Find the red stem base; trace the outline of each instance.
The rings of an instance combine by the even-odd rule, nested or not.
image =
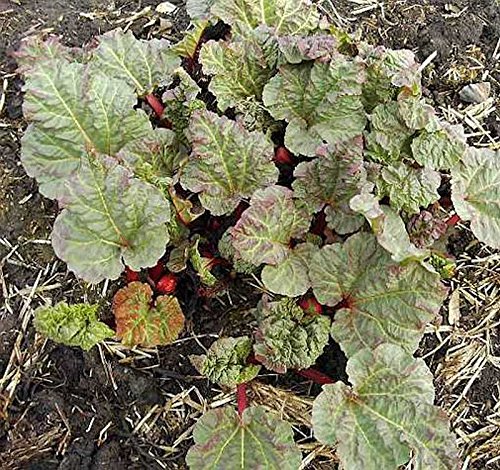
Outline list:
[[[237,387],[237,399],[238,413],[241,417],[247,406],[247,385],[248,384],[244,383],[243,384],[239,384]]]

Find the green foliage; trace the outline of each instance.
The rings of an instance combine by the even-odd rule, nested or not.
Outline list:
[[[105,323],[98,321],[99,305],[79,304],[69,305],[63,301],[53,306],[37,308],[34,314],[34,324],[37,332],[57,342],[70,346],[78,346],[85,350],[89,350],[94,346],[107,338],[114,336],[114,331],[108,327]]]

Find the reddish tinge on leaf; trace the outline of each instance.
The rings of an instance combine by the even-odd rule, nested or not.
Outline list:
[[[170,344],[177,339],[184,325],[184,316],[177,299],[172,296],[159,296],[154,303],[152,299],[154,293],[149,285],[141,282],[133,282],[119,290],[115,295],[113,302],[113,311],[116,322],[116,334],[123,344],[130,346],[138,345],[147,346],[153,346]]]

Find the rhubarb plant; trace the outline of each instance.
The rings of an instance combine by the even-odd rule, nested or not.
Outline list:
[[[432,376],[423,361],[413,357],[429,322],[434,322],[447,296],[446,279],[453,275],[453,262],[444,250],[445,239],[459,220],[468,225],[479,241],[500,249],[500,152],[468,145],[463,127],[446,122],[424,97],[419,66],[413,52],[371,46],[336,29],[309,0],[187,0],[192,26],[176,45],[164,39],[146,41],[118,28],[81,49],[65,47],[57,38],[25,38],[16,56],[25,79],[24,115],[29,123],[22,139],[22,163],[44,196],[56,200],[60,208],[51,237],[55,253],[79,279],[95,284],[105,280],[126,282],[113,297],[114,331],[99,321],[94,306],[60,304],[36,312],[37,330],[55,341],[86,349],[113,335],[127,346],[160,346],[175,343],[186,324],[197,326],[197,305],[225,292],[229,296],[237,281],[260,293],[245,307],[250,323],[237,337],[221,337],[202,355],[190,357],[198,373],[227,390],[236,389],[238,413],[230,407],[208,411],[194,427],[194,444],[186,459],[191,468],[300,468],[301,460],[291,426],[265,407],[247,403],[247,386],[262,371],[300,374],[324,386],[312,409],[312,427],[318,441],[333,446],[344,469],[375,468],[396,469],[410,461],[415,468],[457,469],[454,440],[445,417],[433,404]],[[347,357],[349,385],[333,380],[314,367],[325,350],[335,342]]]

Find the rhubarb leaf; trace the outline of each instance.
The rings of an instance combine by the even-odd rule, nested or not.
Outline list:
[[[197,239],[192,245],[188,251],[190,261],[195,271],[197,272],[202,283],[208,286],[214,286],[218,281],[216,277],[211,273],[211,269],[213,261],[213,259],[202,256],[199,251],[199,239]]]
[[[409,149],[410,138],[414,132],[408,128],[399,114],[397,102],[390,102],[385,104],[381,104],[375,107],[370,117],[371,132],[367,136],[367,151],[369,156],[378,161],[386,163],[393,163],[401,160],[401,154],[408,147]]]
[[[455,210],[463,220],[471,222],[471,229],[478,239],[492,247],[500,249],[500,152],[496,152],[486,149],[479,149],[469,148],[461,163],[452,168],[452,198]]]
[[[75,172],[86,158],[87,152],[114,155],[127,144],[150,133],[151,126],[145,112],[133,110],[136,100],[133,90],[121,81],[110,79],[99,73],[90,74],[88,67],[78,63],[70,63],[64,60],[44,60],[35,65],[26,79],[23,109],[26,119],[32,122],[23,136],[21,160],[28,174],[36,178],[40,184],[40,190],[45,196],[58,199],[64,196],[65,188],[65,180]]]
[[[271,292],[289,297],[297,297],[305,294],[311,286],[308,274],[308,267],[313,253],[317,250],[316,246],[310,243],[303,243],[296,246],[289,254],[287,258],[276,266],[272,266],[268,265],[263,268],[261,276],[264,286]]]
[[[391,253],[394,260],[400,262],[410,259],[420,260],[425,258],[428,254],[427,251],[419,249],[412,244],[401,216],[390,207],[379,204],[378,198],[364,190],[361,194],[352,198],[349,206],[356,212],[363,214],[370,224],[372,230],[381,246]]]
[[[310,219],[304,211],[299,209],[293,198],[293,192],[287,188],[275,185],[255,192],[251,200],[249,208],[244,211],[240,219],[232,230],[232,242],[237,254],[244,260],[257,266],[263,263],[276,265],[284,261],[289,254],[291,238],[298,238],[309,229]]]
[[[120,166],[112,164],[109,168],[103,163],[97,161],[82,165],[79,171],[67,183],[67,194],[64,201],[65,208],[55,221],[52,236],[52,243],[56,255],[68,264],[69,269],[88,282],[97,283],[105,279],[117,279],[126,265],[137,271],[145,267],[154,266],[164,252],[169,239],[165,224],[170,218],[169,204],[160,191],[151,185],[132,177],[128,171]]]
[[[116,336],[127,346],[141,345],[147,347],[170,344],[177,339],[184,326],[184,316],[178,301],[174,296],[160,296],[153,302],[153,291],[149,285],[141,282],[132,282],[115,294],[113,301],[113,311],[116,322]]]
[[[463,127],[460,125],[452,126],[448,124],[442,124],[442,129],[432,132],[424,131],[417,137],[413,141],[411,145],[414,159],[421,165],[436,169],[446,170],[452,168],[463,157],[467,147],[466,140]]]
[[[190,360],[199,372],[213,382],[226,387],[233,387],[243,383],[249,382],[257,376],[260,370],[261,366],[247,364],[248,357],[252,352],[252,340],[248,337],[244,336],[236,338],[223,338],[219,339],[212,344],[205,355],[196,356],[194,355],[190,356]]]
[[[78,346],[87,351],[105,339],[114,336],[115,332],[104,323],[98,321],[98,305],[80,304],[69,305],[64,302],[60,302],[53,306],[46,306],[37,308],[34,313],[34,324],[37,332],[47,337],[56,342],[69,346]]]
[[[233,263],[234,270],[239,273],[247,274],[251,274],[255,272],[257,268],[254,264],[243,260],[236,255],[236,251],[233,245],[231,231],[231,229],[227,229],[224,233],[219,241],[218,245],[218,249],[221,257]]]
[[[277,46],[273,47],[265,44],[269,39],[269,34],[254,32],[251,37],[236,41],[221,42],[211,41],[204,44],[200,53],[200,61],[203,67],[203,72],[207,75],[213,75],[208,89],[216,96],[218,108],[222,111],[226,111],[230,107],[235,107],[240,111],[244,111],[244,104],[247,99],[252,98],[260,102],[264,86],[274,74],[277,57]]]
[[[304,61],[313,60],[317,60],[321,62],[328,62],[340,56],[338,49],[338,41],[336,37],[329,35],[297,36],[291,35],[278,38],[278,42],[280,50],[283,54],[285,61],[291,64],[299,64]]]
[[[289,123],[285,134],[285,146],[294,153],[314,156],[317,148],[324,139],[329,145],[349,140],[361,134],[365,128],[366,119],[360,95],[364,78],[362,65],[342,56],[330,63],[316,62],[282,66],[278,74],[270,80],[264,89],[263,96],[264,103],[271,115],[276,119],[284,119]]]
[[[415,359],[396,345],[382,344],[374,350],[362,349],[348,360],[347,371],[352,387],[340,382],[325,385],[322,392],[316,399],[313,406],[312,418],[315,435],[320,442],[334,447],[344,470],[396,470],[407,463],[412,455],[413,468],[421,470],[434,469],[447,470],[459,467],[453,436],[449,429],[449,420],[439,408],[433,405],[433,392],[432,375],[422,359]]]
[[[215,0],[211,12],[226,23],[232,26],[232,32],[237,36],[244,36],[249,34],[260,25],[264,25],[272,29],[277,36],[290,35],[300,35],[307,34],[317,29],[320,17],[317,8],[307,0],[262,0],[258,2],[250,2],[246,0]]]
[[[309,314],[296,304],[295,300],[286,298],[278,302],[269,302],[265,296],[257,308],[258,329],[255,335],[255,342],[254,349],[256,358],[267,368],[279,373],[285,373],[288,368],[295,369],[303,369],[311,367],[323,351],[324,347],[328,344],[331,321],[326,315]]]
[[[192,59],[194,60],[203,34],[210,23],[208,20],[194,20],[191,25],[189,30],[186,31],[184,37],[177,43],[172,47],[172,51],[176,53],[181,57]]]
[[[292,428],[287,422],[283,421],[275,414],[268,411],[262,406],[254,406],[247,408],[240,417],[232,406],[210,410],[197,421],[193,431],[194,445],[187,453],[186,462],[191,470],[232,469],[236,468],[245,469],[288,470],[297,470],[301,464],[301,452],[294,442]]]
[[[391,207],[399,211],[403,210],[411,215],[420,212],[420,208],[424,208],[437,201],[440,197],[438,192],[441,182],[441,175],[436,171],[429,168],[414,168],[401,162],[397,162],[390,166],[383,168],[377,181],[378,196],[381,198],[385,196],[389,197]]]
[[[436,121],[435,112],[433,107],[425,103],[425,101],[418,96],[410,96],[404,97],[398,100],[398,110],[400,115],[408,128],[415,130],[421,130],[426,128],[431,125]]]
[[[118,79],[136,90],[138,96],[144,96],[152,92],[159,85],[170,81],[176,68],[180,66],[180,60],[170,48],[170,42],[164,39],[138,40],[131,31],[124,32],[120,29],[116,29],[98,37],[99,45],[93,52],[91,64],[95,69],[114,79]]]
[[[310,265],[309,274],[315,296],[322,305],[335,306],[343,301],[346,306],[336,312],[331,332],[332,336],[341,346],[348,357],[364,347],[374,348],[384,342],[397,344],[410,353],[415,351],[422,336],[426,323],[432,320],[439,311],[447,292],[436,273],[431,272],[415,261],[402,265],[391,260],[389,253],[379,246],[375,238],[369,234],[361,233],[352,236],[343,244],[327,245],[314,255]]]
[[[317,151],[319,157],[311,161],[299,163],[294,172],[295,181],[293,183],[294,197],[298,199],[311,214],[318,212],[326,207],[325,212],[327,217],[327,221],[331,223],[333,229],[340,229],[340,233],[348,233],[351,227],[347,227],[348,231],[344,232],[345,227],[335,222],[340,213],[356,218],[356,215],[350,210],[348,205],[351,198],[359,193],[366,183],[366,173],[363,163],[363,143],[361,137],[350,141],[333,146],[327,146],[319,147]],[[358,223],[354,230],[360,226]]]
[[[258,189],[274,184],[278,177],[278,171],[272,160],[274,153],[272,144],[265,135],[257,132],[248,132],[239,124],[224,117],[220,117],[213,113],[206,111],[195,113],[191,121],[190,132],[193,148],[192,156],[182,170],[181,177],[181,183],[183,187],[199,194],[201,204],[214,215],[223,215],[232,212],[243,198],[248,198]]]

